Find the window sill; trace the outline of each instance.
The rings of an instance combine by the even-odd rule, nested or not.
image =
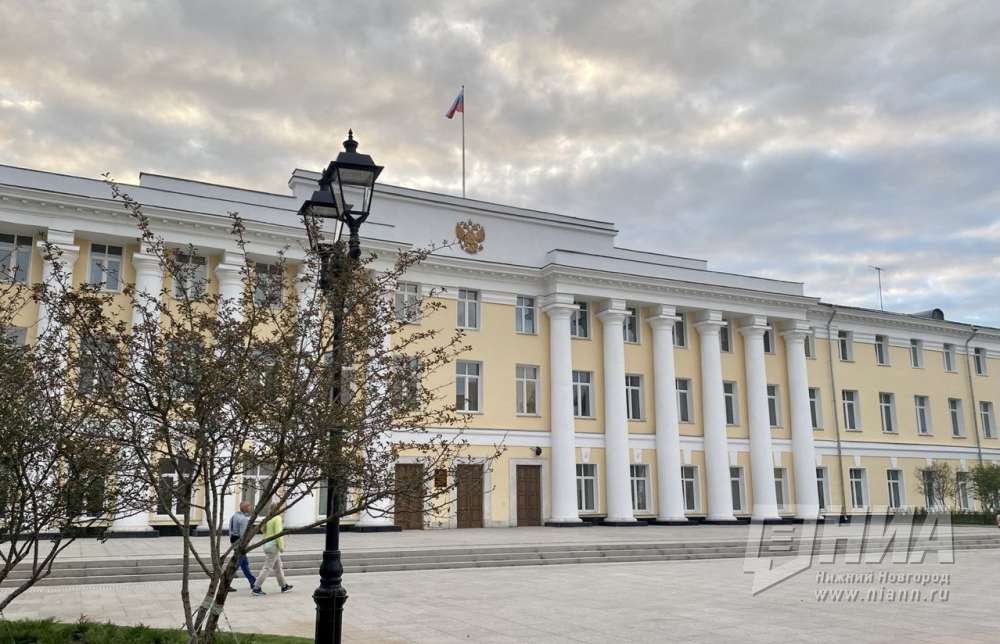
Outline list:
[[[536,413],[516,413],[515,415],[516,417],[533,418],[540,418],[541,416],[540,414]]]
[[[573,340],[584,340],[589,341],[591,338],[588,336],[571,336],[572,341]]]
[[[863,431],[861,428],[845,428],[845,432],[849,432],[860,433]]]
[[[515,334],[519,335],[530,336],[535,336],[539,335],[537,331],[533,332],[523,331],[515,331]]]
[[[911,363],[911,368],[916,369],[923,369],[926,368],[922,365],[912,365]]]
[[[846,359],[842,358],[838,361],[846,363],[853,363],[856,361],[852,358],[850,358]]]
[[[934,436],[933,433],[922,433],[918,432],[917,435],[919,437],[926,437],[931,438]]]
[[[961,436],[952,435],[952,438],[955,439],[959,439],[964,440],[968,437],[963,435]]]
[[[466,331],[480,331],[482,327],[466,327],[458,326],[456,325],[455,329]]]
[[[630,345],[641,346],[641,341],[635,341],[625,340],[624,343]]]
[[[643,423],[647,422],[647,418],[641,418],[637,419],[633,418],[628,418],[626,419],[628,423]]]
[[[876,366],[881,367],[891,367],[891,364],[887,363],[878,363],[877,361]]]
[[[468,415],[484,415],[484,411],[476,411],[460,410],[456,410],[456,414],[457,413]]]
[[[574,416],[575,421],[576,420],[596,420],[596,416]]]

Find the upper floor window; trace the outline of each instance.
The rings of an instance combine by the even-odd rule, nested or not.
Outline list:
[[[987,376],[987,356],[985,348],[975,348],[974,351],[973,358],[975,373],[980,376]]]
[[[642,376],[634,374],[626,374],[625,378],[626,396],[626,408],[628,420],[639,421],[643,419],[643,397]]]
[[[996,425],[994,415],[994,410],[993,403],[988,401],[980,401],[981,422],[983,430],[983,434],[985,438],[994,438],[996,435]]]
[[[775,351],[774,340],[774,335],[773,330],[770,326],[764,331],[763,338],[763,342],[764,352],[772,355]]]
[[[816,387],[810,387],[808,390],[812,428],[815,430],[822,428],[822,412],[820,390]]]
[[[203,296],[206,292],[208,280],[206,257],[179,253],[174,257],[178,269],[173,278],[173,291],[174,297],[181,298],[185,297],[195,299]]]
[[[839,330],[837,335],[838,341],[839,359],[842,361],[853,361],[853,334],[851,331]]]
[[[915,368],[923,368],[923,344],[921,340],[915,339],[910,339],[910,352],[911,366]]]
[[[769,422],[771,427],[779,427],[781,423],[780,412],[780,404],[779,385],[767,384],[767,391]]]
[[[623,324],[624,342],[637,343],[640,341],[639,323],[639,315],[637,307],[627,307],[627,312],[624,319]]]
[[[945,371],[950,372],[956,372],[956,352],[954,344],[943,344],[943,362]]]
[[[917,433],[920,435],[929,435],[931,432],[930,417],[930,405],[928,396],[924,395],[915,395],[914,400],[916,417]]]
[[[684,313],[679,313],[674,325],[673,341],[674,347],[686,348],[687,346],[686,322]]]
[[[677,396],[677,412],[679,422],[692,422],[691,387],[691,381],[688,379],[676,379],[675,384]]]
[[[420,402],[420,390],[423,371],[419,357],[397,356],[394,365],[397,371],[397,380],[395,384],[395,402],[402,409],[414,409]],[[349,374],[345,371],[340,382],[352,383],[356,380],[352,377],[348,378]],[[346,387],[342,386],[342,393],[347,393],[351,390],[350,386]]]
[[[896,433],[896,426],[894,400],[894,394],[885,392],[879,392],[879,403],[882,431],[886,433]]]
[[[111,391],[115,376],[114,347],[109,339],[86,336],[81,344],[80,363],[78,373],[78,392],[87,394],[96,391],[102,393]]]
[[[738,424],[738,417],[737,410],[738,408],[736,382],[723,382],[724,401],[725,405],[726,425],[734,425]]]
[[[842,390],[842,400],[845,430],[860,430],[860,415],[858,407],[858,392],[855,390]]]
[[[26,283],[28,278],[32,246],[32,238],[29,236],[0,233],[0,281],[12,281],[18,283]]]
[[[480,295],[479,291],[467,289],[459,289],[457,303],[457,327],[465,329],[480,329]]]
[[[526,296],[517,296],[516,300],[515,315],[515,329],[517,333],[529,334],[533,334],[537,333],[536,318],[537,320],[535,298]]]
[[[467,412],[481,412],[481,384],[482,364],[479,362],[459,360],[456,364],[456,410]]]
[[[121,275],[123,260],[123,247],[101,244],[91,244],[90,260],[89,283],[101,285],[103,289],[110,291],[118,291],[121,287]]]
[[[876,362],[878,365],[885,366],[889,365],[889,341],[887,336],[883,335],[875,335],[875,348]]]
[[[538,415],[538,392],[539,388],[538,373],[538,367],[531,365],[516,365],[516,413],[528,415]]]
[[[727,323],[719,328],[720,347],[721,351],[728,353],[732,351],[732,347],[730,325]]]
[[[815,337],[815,333],[811,328],[804,338],[804,352],[807,359],[816,359]]]
[[[280,306],[283,301],[283,272],[281,264],[268,264],[257,262],[254,266],[255,279],[254,292],[254,303],[258,306]]]
[[[588,418],[593,417],[592,394],[592,373],[585,371],[573,371],[572,375],[573,387],[573,399],[574,417]]]
[[[408,322],[414,322],[419,318],[420,310],[420,287],[417,283],[399,282],[396,285],[394,297],[394,307],[396,320]]]
[[[961,399],[948,398],[949,415],[953,436],[958,437],[964,436],[964,419]]]
[[[578,309],[571,314],[570,322],[571,336],[579,338],[590,338],[589,311],[589,302],[576,302]]]

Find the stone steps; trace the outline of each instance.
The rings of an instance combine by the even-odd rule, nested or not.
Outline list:
[[[408,550],[373,550],[349,552],[343,554],[345,574],[373,572],[574,564],[673,561],[732,558],[742,558],[746,552],[746,543],[742,540],[704,542],[625,543],[494,546]],[[168,581],[182,579],[182,560],[178,558],[147,558],[138,559],[74,561],[56,562],[50,577],[41,581],[38,585],[73,585]],[[283,556],[284,569],[289,576],[315,575],[322,555],[318,552],[297,552]],[[977,535],[954,535],[954,550],[1000,548],[1000,533]],[[19,566],[2,585],[10,586],[27,577],[28,569]],[[814,546],[814,554],[834,552],[834,541],[819,541]],[[767,550],[770,556],[795,555],[797,547],[786,551]],[[263,557],[253,556],[250,568],[256,571],[263,564]],[[873,539],[867,542],[869,549],[886,541]],[[235,582],[240,589],[245,585],[239,572]],[[836,547],[838,554],[848,550],[841,541]],[[933,544],[926,550],[935,550],[938,544]]]

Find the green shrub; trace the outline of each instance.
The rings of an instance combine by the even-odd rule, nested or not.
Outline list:
[[[6,621],[0,620],[0,644],[183,644],[187,642],[187,634],[180,630],[156,629],[143,626],[126,626],[82,620],[74,624],[57,623],[51,620],[26,620]],[[218,644],[303,644],[313,641],[305,638],[285,636],[220,633],[215,637]]]

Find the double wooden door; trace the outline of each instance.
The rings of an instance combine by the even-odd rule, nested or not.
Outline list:
[[[457,528],[470,528],[483,527],[483,514],[484,492],[483,469],[482,465],[458,465],[456,474],[457,492]]]
[[[516,465],[516,480],[517,526],[540,526],[542,517],[541,506],[541,465]]]
[[[423,504],[423,495],[422,491],[424,474],[422,464],[397,464],[395,468],[396,486],[394,517],[394,524],[405,530],[412,529],[420,530],[424,527]]]

